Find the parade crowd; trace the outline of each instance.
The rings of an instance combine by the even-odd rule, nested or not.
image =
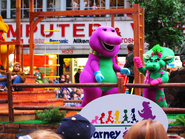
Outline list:
[[[58,128],[56,133],[50,130],[37,130],[29,134],[30,135],[21,136],[17,139],[92,139],[90,138],[95,136],[92,134],[94,134],[96,130],[95,126],[92,124],[84,117],[79,114],[77,114],[71,117],[67,117],[62,120]],[[163,126],[160,122],[151,120],[152,119],[147,119],[149,120],[143,120],[136,123],[131,126],[123,138],[126,139],[184,139],[184,138],[178,135],[167,135],[167,134]]]

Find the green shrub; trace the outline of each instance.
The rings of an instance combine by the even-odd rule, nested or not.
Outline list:
[[[148,49],[151,49],[154,45],[159,44],[161,45],[159,46],[167,47],[173,50],[180,50],[182,46],[180,45],[184,44],[185,36],[183,32],[183,30],[185,23],[185,1],[183,0],[128,0],[128,1],[131,5],[135,3],[136,4],[140,4],[140,6],[145,8],[145,16],[144,14],[145,22],[145,40],[148,44]]]
[[[40,120],[50,123],[59,122],[65,117],[66,111],[63,111],[59,112],[59,107],[57,107],[50,109],[46,109],[42,112],[40,112],[36,111],[36,115],[40,118]]]
[[[177,120],[173,122],[173,124],[180,125],[181,125],[185,126],[185,117],[181,115],[178,115],[180,116],[176,119]]]

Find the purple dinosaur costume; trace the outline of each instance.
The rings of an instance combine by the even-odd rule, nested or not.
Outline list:
[[[119,46],[122,41],[122,37],[118,36],[114,28],[106,26],[99,26],[93,33],[91,37],[89,42],[91,49],[89,55],[88,60],[83,70],[80,75],[80,83],[94,83],[98,82],[107,83],[117,83],[117,77],[116,72],[120,72],[123,74],[130,74],[130,71],[126,68],[121,68],[116,64],[116,60],[115,56],[116,56],[118,52],[120,47]],[[118,88],[116,87],[112,88],[112,87],[93,87],[86,88],[85,86],[84,91],[84,97],[81,105],[79,106],[81,107],[85,106],[87,104],[91,101],[95,99],[105,95],[114,94],[118,93]]]

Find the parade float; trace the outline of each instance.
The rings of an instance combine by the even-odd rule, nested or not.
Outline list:
[[[83,111],[87,111],[81,107],[65,107],[62,105],[66,102],[62,101],[58,104],[51,106],[53,102],[51,100],[49,104],[49,102],[45,100],[54,96],[55,92],[41,91],[34,91],[33,88],[57,87],[118,87],[118,93],[124,93],[124,86],[131,88],[135,88],[135,94],[140,96],[129,96],[132,98],[140,98],[142,88],[148,88],[152,87],[148,84],[142,84],[142,80],[143,78],[135,68],[135,84],[123,84],[123,79],[118,78],[118,83],[94,83],[90,84],[86,83],[73,84],[45,84],[47,83],[39,84],[35,84],[35,78],[33,75],[34,63],[33,65],[34,43],[34,35],[33,31],[37,24],[39,22],[45,18],[43,17],[58,16],[70,16],[91,15],[92,11],[58,11],[38,12],[34,12],[34,1],[30,0],[30,44],[22,47],[30,47],[30,78],[27,78],[27,82],[23,84],[17,84],[11,85],[10,74],[8,73],[6,78],[0,79],[0,81],[7,81],[7,85],[8,91],[0,93],[3,97],[2,96],[0,100],[1,104],[5,106],[6,110],[1,112],[1,116],[5,116],[1,119],[0,127],[1,131],[1,137],[7,137],[14,138],[20,135],[26,134],[40,128],[45,129],[49,128],[55,131],[57,128],[59,123],[55,124],[50,124],[46,122],[41,124],[37,120],[36,124],[32,122],[36,119],[35,110],[41,110],[50,109],[55,107],[60,104],[59,109],[67,111],[65,117],[70,116],[79,113],[83,114]],[[103,15],[110,14],[111,16],[111,26],[114,27],[114,14],[126,14],[133,19],[134,23],[134,46],[139,49],[134,49],[134,54],[142,59],[143,59],[144,47],[144,8],[140,8],[138,4],[134,4],[133,8],[123,9],[110,9],[94,10],[93,13],[94,15],[105,14]],[[146,103],[141,103],[136,110],[135,106],[124,104],[128,107],[123,108],[119,108],[118,111],[115,111],[116,106],[111,103],[113,108],[108,111],[107,109],[103,110],[101,107],[101,112],[95,114],[90,120],[95,123],[106,122],[105,120],[108,119],[107,124],[112,121],[118,124],[121,122],[125,122],[129,120],[136,120],[132,123],[142,120],[141,117],[145,117],[144,111],[145,106],[150,112],[150,108],[149,104],[153,104],[153,102],[146,99]],[[18,31],[17,36],[16,42],[0,42],[1,45],[15,45],[17,54],[19,54],[21,44],[19,31],[20,27],[20,9],[21,7],[20,0],[17,0],[17,6],[16,26]],[[164,115],[164,111],[167,114],[183,114],[185,109],[175,108],[157,108],[160,112],[158,113]],[[170,84],[167,83],[158,85],[154,86],[160,88],[171,87],[171,86],[178,87],[181,85],[175,84]],[[168,132],[172,132],[177,133],[184,132],[182,125],[181,127],[175,127],[173,131],[168,126]],[[17,87],[28,88],[31,90],[27,91],[12,92],[12,87]],[[100,100],[105,98],[101,97],[87,104],[92,105],[97,108],[100,107],[96,105],[92,103]],[[132,117],[126,118],[124,120],[124,114],[132,114]],[[150,113],[153,118],[159,117],[156,111],[154,114]],[[20,60],[20,56],[16,56],[16,61]],[[167,130],[167,123],[165,120],[165,129]],[[15,100],[21,98],[23,99],[20,102]],[[95,138],[99,136],[98,132],[94,136]],[[110,94],[104,97],[109,99]],[[116,137],[120,132],[115,132]],[[155,106],[152,105],[152,107],[159,107],[154,103]],[[99,122],[96,120],[100,118]],[[103,120],[104,116],[107,117]],[[46,98],[42,98],[43,95]],[[40,101],[36,100],[40,98]],[[3,121],[4,118],[7,121]],[[140,118],[136,117],[139,115]],[[103,113],[105,111],[105,115]],[[120,118],[119,120],[118,115]]]

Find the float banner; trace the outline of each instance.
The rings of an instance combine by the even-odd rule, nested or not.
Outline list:
[[[96,128],[96,130],[92,137],[92,139],[123,139],[125,134],[132,125],[139,121],[141,121],[147,119],[152,119],[155,121],[159,121],[164,127],[167,132],[168,124],[168,120],[166,115],[162,109],[161,107],[160,107],[154,102],[141,96],[126,94],[113,94],[115,95],[110,95],[104,96],[94,100],[89,103],[81,110],[80,114],[89,120]]]

